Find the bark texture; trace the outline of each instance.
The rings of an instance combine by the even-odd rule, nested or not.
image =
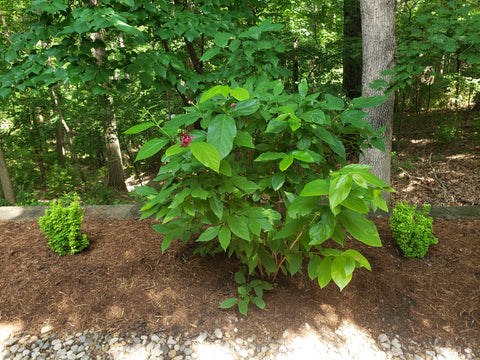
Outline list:
[[[362,96],[367,97],[378,95],[383,95],[383,93],[372,89],[368,86],[375,80],[381,78],[390,79],[381,75],[382,71],[392,68],[395,64],[396,44],[396,37],[395,16],[396,4],[395,0],[361,0],[360,4],[361,8],[363,59],[362,88]],[[380,106],[365,110],[369,115],[369,122],[376,129],[387,126],[385,133],[385,143],[386,151],[382,152],[376,148],[364,150],[364,155],[360,157],[360,162],[374,167],[370,171],[390,185],[391,154],[392,144],[392,130],[394,103],[394,92],[389,95],[387,102]]]
[[[15,205],[16,200],[15,197],[13,188],[10,177],[8,171],[3,152],[1,145],[0,148],[0,179],[4,196],[7,201],[12,205]]]

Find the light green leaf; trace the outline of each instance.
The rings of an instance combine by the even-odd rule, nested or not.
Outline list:
[[[253,139],[251,135],[247,132],[243,131],[238,131],[234,141],[237,145],[249,148],[255,148],[254,144],[253,143]]]
[[[231,177],[232,175],[232,171],[230,163],[228,161],[222,160],[220,164],[220,167],[219,172],[224,175]]]
[[[233,147],[233,142],[237,133],[237,129],[236,127],[235,120],[230,116],[223,114],[215,117],[210,123],[208,130],[207,139],[208,143],[213,144],[217,150],[219,154],[221,159],[225,158],[231,151]]]
[[[330,238],[333,234],[335,230],[337,223],[337,219],[333,214],[328,207],[324,207],[322,212],[313,225],[309,228],[310,241],[309,245],[319,245]]]
[[[242,101],[250,99],[248,91],[246,89],[239,87],[236,88],[231,90],[230,93],[237,101]]]
[[[300,196],[318,196],[325,195],[329,193],[329,187],[330,189],[329,181],[326,179],[317,179],[306,184],[303,190],[301,191]]]
[[[258,189],[258,185],[254,182],[250,181],[246,178],[242,176],[236,176],[232,178],[233,182],[234,185],[242,190],[247,193],[250,194],[254,192]]]
[[[326,104],[323,105],[326,109],[338,111],[343,110],[345,105],[344,101],[340,98],[334,96],[330,94],[325,94]]]
[[[288,271],[292,276],[296,274],[301,268],[303,261],[303,254],[300,252],[296,252],[298,253],[288,255],[287,258],[287,267]]]
[[[192,153],[197,160],[204,165],[210,168],[218,173],[220,165],[220,156],[217,150],[211,144],[204,142],[191,142],[190,147]]]
[[[220,230],[219,229],[218,237],[220,244],[224,251],[226,251],[230,244],[231,240],[231,232],[229,228],[225,226],[222,226]]]
[[[142,146],[136,157],[135,162],[141,160],[145,159],[154,155],[160,151],[163,147],[169,143],[169,139],[164,139],[156,138],[151,140],[150,140]]]
[[[324,257],[320,263],[317,268],[317,279],[320,287],[323,288],[328,285],[332,278],[332,258],[328,256]]]
[[[287,210],[288,212],[288,216],[292,218],[296,218],[300,216],[304,216],[311,213],[316,206],[318,206],[318,201],[319,203],[320,197],[318,196],[297,196],[293,202],[289,205]]]
[[[202,103],[218,95],[221,95],[226,98],[229,95],[230,89],[228,86],[217,85],[208,90],[203,94],[201,98],[200,103]]]
[[[259,162],[276,160],[283,159],[286,155],[285,153],[269,152],[265,152],[267,153],[263,153],[254,160]]]
[[[136,134],[155,126],[155,123],[151,122],[148,122],[144,123],[138,124],[134,126],[123,132],[125,134]]]
[[[331,276],[333,280],[342,291],[349,282],[350,282],[352,278],[352,274],[347,275],[345,272],[345,268],[346,260],[344,257],[339,256],[334,258],[334,260],[331,266]]]
[[[362,266],[371,271],[371,267],[369,262],[368,261],[362,254],[357,251],[353,249],[349,249],[345,251],[345,254],[350,256],[354,261],[360,265],[358,266]]]
[[[343,209],[338,216],[338,218],[348,232],[356,239],[370,246],[378,247],[382,246],[381,240],[379,236],[378,232],[374,223],[367,219],[363,214],[353,211],[349,209]]]
[[[219,226],[215,226],[207,228],[200,236],[196,241],[199,242],[205,242],[209,241],[213,239],[217,236],[219,232],[220,226],[218,225]]]
[[[308,85],[306,81],[304,80],[299,84],[298,89],[300,96],[305,97],[307,95],[308,91]]]
[[[340,175],[338,176],[334,176],[331,178],[329,190],[329,197],[330,207],[332,210],[345,200],[349,194],[351,190],[352,186],[352,175]]]
[[[188,147],[181,147],[179,143],[178,143],[169,147],[165,152],[165,156],[169,157],[180,153],[188,149]]]
[[[266,303],[265,302],[262,298],[256,297],[252,297],[251,300],[251,302],[257,306],[258,308],[263,309],[266,307]]]
[[[314,162],[314,160],[311,154],[306,151],[300,150],[295,150],[291,152],[291,155],[297,160],[309,163]]]
[[[248,308],[249,298],[247,298],[239,300],[238,304],[238,308],[241,314],[247,316],[248,310]]]
[[[135,190],[137,193],[138,194],[142,196],[155,195],[158,193],[156,189],[146,185],[142,185],[144,186],[135,186]]]
[[[234,35],[230,33],[224,33],[218,32],[215,34],[214,41],[215,45],[216,45],[223,48],[227,46],[229,41],[234,37]]]
[[[369,213],[369,209],[365,201],[352,193],[343,201],[342,201],[341,205],[345,206],[345,207],[357,212],[365,214]]]
[[[301,115],[302,119],[307,122],[312,122],[321,125],[325,124],[329,124],[329,122],[325,114],[322,110],[318,109],[314,110],[308,111]]]
[[[228,219],[228,225],[232,233],[237,236],[245,240],[250,241],[251,241],[251,238],[250,233],[246,219],[242,216],[235,215],[231,215]]]
[[[226,309],[230,308],[236,305],[238,301],[238,299],[236,298],[231,298],[224,300],[219,306],[219,308]]]
[[[293,155],[286,155],[282,160],[279,165],[279,169],[282,171],[284,171],[288,169],[293,163],[294,157]]]

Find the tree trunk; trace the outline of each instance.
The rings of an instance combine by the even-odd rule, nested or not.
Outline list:
[[[391,68],[395,65],[396,43],[395,18],[396,4],[395,0],[361,0],[362,37],[363,51],[362,95],[366,97],[377,95],[384,95],[384,93],[372,89],[368,86],[376,79],[382,78],[381,72]],[[376,129],[386,126],[385,135],[385,153],[375,148],[365,150],[359,162],[373,166],[371,172],[390,185],[391,154],[392,144],[392,130],[394,103],[394,93],[391,91],[386,102],[380,106],[365,110],[369,115],[369,122]],[[388,193],[383,195],[388,199]]]
[[[343,64],[343,86],[346,93],[350,99],[361,96],[362,90],[362,53],[361,48],[356,48],[361,42],[361,35],[362,29],[361,25],[360,2],[359,0],[344,0],[344,29],[343,33],[344,37]]]
[[[0,142],[0,180],[2,187],[3,193],[5,198],[11,205],[15,205],[16,201],[13,188],[6,163],[5,160],[1,144]]]
[[[122,192],[127,192],[124,177],[123,164],[120,145],[117,134],[116,119],[113,103],[113,99],[111,95],[106,95],[108,105],[106,110],[107,116],[107,122],[105,131],[106,153],[107,161],[109,169],[108,178],[108,186],[111,186]],[[103,64],[103,58],[105,55],[105,48],[101,47],[93,50],[93,54],[97,61],[97,64],[100,68]],[[99,32],[90,34],[93,41],[98,40],[104,41],[102,30]],[[99,6],[98,0],[90,0],[89,5],[92,6]]]

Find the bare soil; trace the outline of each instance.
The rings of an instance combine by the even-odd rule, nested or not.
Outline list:
[[[356,269],[352,282],[341,292],[333,283],[322,289],[306,275],[306,271],[293,277],[279,277],[274,290],[265,294],[266,311],[250,306],[248,318],[243,317],[236,309],[222,310],[217,307],[222,300],[237,295],[233,276],[240,264],[222,255],[212,258],[193,255],[194,243],[186,245],[177,240],[163,255],[160,248],[162,237],[151,228],[153,220],[97,220],[85,218],[82,227],[91,243],[88,249],[74,256],[58,257],[50,248],[36,221],[0,222],[0,326],[18,323],[25,332],[38,333],[44,325],[51,325],[58,334],[73,333],[85,329],[123,333],[167,330],[174,333],[187,331],[193,334],[221,327],[224,331],[244,336],[256,335],[258,340],[281,336],[285,330],[296,332],[308,323],[310,327],[322,331],[333,330],[347,320],[368,332],[375,338],[381,333],[421,342],[439,339],[451,345],[479,349],[480,342],[480,220],[434,219],[434,235],[440,239],[423,259],[404,259],[391,234],[388,218],[374,218],[384,246],[380,248],[370,248],[351,240],[345,246],[357,249],[368,258],[374,270]],[[396,158],[403,166],[409,158],[413,167],[393,169],[393,185],[398,191],[394,199],[420,203],[467,205],[476,204],[480,201],[478,144],[470,139],[444,147],[433,142],[433,134],[421,133],[418,137],[410,136]]]

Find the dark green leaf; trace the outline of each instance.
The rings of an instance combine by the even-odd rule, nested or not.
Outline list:
[[[199,242],[205,242],[209,241],[213,239],[217,236],[219,232],[220,226],[212,226],[214,227],[210,227],[205,230],[196,241]]]
[[[330,185],[329,186],[329,181],[325,179],[317,179],[306,184],[303,190],[301,191],[300,196],[308,197],[311,196],[319,196],[328,194]]]
[[[250,233],[246,219],[242,216],[235,215],[231,215],[228,219],[228,225],[232,233],[241,238],[248,241],[251,241],[251,237]]]
[[[310,241],[309,245],[319,245],[330,238],[334,233],[337,222],[336,218],[333,214],[328,207],[323,207],[323,210],[313,225],[309,228]]]
[[[156,138],[151,140],[150,140],[142,146],[142,147],[138,153],[136,158],[135,161],[137,161],[145,159],[154,155],[160,151],[163,147],[169,143],[169,139],[164,139]]]
[[[277,191],[278,190],[281,188],[285,181],[285,174],[281,173],[275,173],[273,177],[271,179],[271,183],[273,190]]]
[[[232,117],[225,115],[217,115],[210,123],[208,129],[207,139],[208,143],[213,144],[217,150],[219,154],[221,159],[225,158],[231,151],[233,147],[233,142],[237,133],[235,121]]]
[[[231,240],[231,232],[227,227],[223,226],[222,226],[219,232],[218,237],[220,244],[223,250],[226,251],[230,244]]]
[[[341,213],[338,216],[338,218],[343,225],[350,234],[356,239],[370,246],[378,247],[382,246],[380,238],[378,232],[374,223],[367,219],[363,214],[347,209],[343,209]]]

